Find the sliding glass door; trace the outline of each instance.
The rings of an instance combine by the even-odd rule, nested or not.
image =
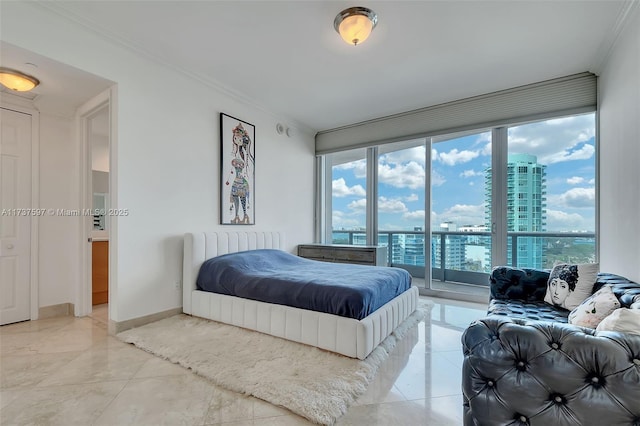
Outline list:
[[[408,270],[414,278],[425,278],[425,230],[425,214],[426,138],[421,138],[378,147],[377,172],[377,201],[378,245],[388,246],[389,264]]]
[[[438,283],[449,283],[486,284],[491,267],[491,237],[489,224],[491,223],[491,132],[476,133],[447,137],[433,138],[431,146],[431,241],[431,262],[433,287],[440,289],[448,289]]]

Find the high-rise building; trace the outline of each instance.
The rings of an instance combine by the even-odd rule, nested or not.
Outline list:
[[[444,245],[444,253],[442,251],[442,241],[438,242],[432,241],[432,252],[439,261],[444,254],[445,263],[445,269],[460,270],[464,270],[464,268],[466,257],[466,236],[458,235],[447,235],[443,234],[440,238],[445,238]],[[458,231],[457,223],[448,221],[440,224],[440,231],[450,232],[454,232]],[[435,267],[439,268],[441,263],[438,263]]]
[[[543,238],[534,236],[519,236],[515,239],[513,233],[524,232],[544,232],[546,225],[546,165],[538,164],[536,156],[525,154],[517,154],[508,156],[507,181],[507,229],[509,233],[507,258],[509,264],[514,264],[520,267],[541,268],[544,262]],[[486,168],[485,173],[485,217],[487,228],[491,230],[491,168]],[[512,262],[515,255],[517,262]]]
[[[392,241],[388,242],[388,235],[383,235],[379,236],[379,245],[388,245],[389,249],[392,250],[391,257],[393,264],[411,265],[418,266],[423,266],[425,261],[424,246],[424,232],[418,233],[394,233],[392,236]],[[421,229],[414,229],[414,231],[421,231]]]

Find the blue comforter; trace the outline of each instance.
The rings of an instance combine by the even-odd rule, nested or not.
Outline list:
[[[358,319],[364,318],[411,287],[411,277],[407,271],[399,268],[330,263],[305,259],[280,250],[264,249],[227,254],[207,260],[202,264],[197,281],[197,288],[201,290],[271,303],[284,305]]]

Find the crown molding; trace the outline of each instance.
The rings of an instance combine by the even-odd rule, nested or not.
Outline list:
[[[592,71],[594,74],[599,75],[604,69],[621,34],[628,25],[630,18],[636,10],[640,9],[640,0],[628,0],[623,3],[613,28],[599,46],[596,57],[593,64]]]

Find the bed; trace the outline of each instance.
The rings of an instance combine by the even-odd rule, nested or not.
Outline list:
[[[284,234],[277,232],[202,232],[185,234],[184,241],[183,286],[183,313],[226,323],[316,347],[354,358],[364,359],[401,323],[417,308],[418,292],[417,287],[411,287],[362,319],[356,319],[305,309],[198,290],[196,281],[201,267],[208,259],[230,253],[266,249],[286,249]]]

